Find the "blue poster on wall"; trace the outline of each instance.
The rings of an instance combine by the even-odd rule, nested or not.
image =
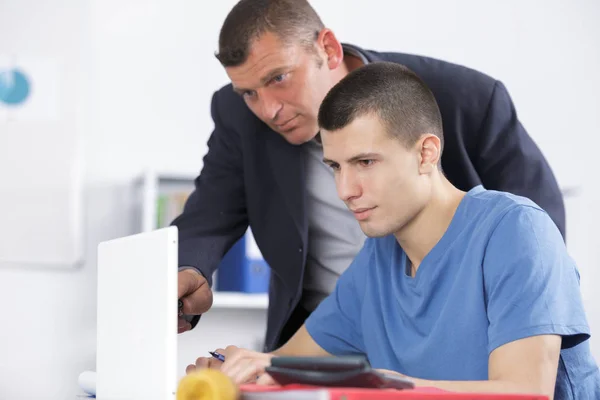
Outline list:
[[[22,70],[16,68],[4,69],[0,69],[0,102],[10,106],[20,105],[26,101],[30,94],[30,89],[31,85],[30,80]]]
[[[60,121],[60,93],[63,89],[60,84],[61,80],[61,64],[56,59],[16,55],[0,55],[0,122],[56,122]],[[69,83],[78,84],[71,75]]]

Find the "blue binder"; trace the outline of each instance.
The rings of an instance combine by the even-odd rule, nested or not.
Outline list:
[[[230,291],[250,293],[268,293],[270,274],[270,268],[266,262],[258,252],[251,232],[249,229],[243,237],[226,253],[219,266],[217,277],[216,287],[217,291]]]

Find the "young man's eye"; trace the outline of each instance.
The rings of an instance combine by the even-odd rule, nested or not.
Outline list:
[[[371,166],[374,162],[374,160],[368,159],[366,160],[361,160],[359,161],[361,165],[366,167]]]

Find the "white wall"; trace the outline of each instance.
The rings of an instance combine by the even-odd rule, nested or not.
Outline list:
[[[0,399],[65,399],[77,394],[76,379],[79,371],[94,368],[96,246],[99,241],[131,233],[131,180],[146,167],[195,175],[200,168],[210,127],[209,106],[211,92],[228,80],[213,56],[220,24],[234,1],[206,2],[183,0],[59,0],[44,2],[32,0],[0,0],[0,37],[12,39],[0,41],[0,52],[26,49],[33,53],[59,53],[75,64],[74,75],[84,80],[87,119],[82,131],[86,169],[86,263],[80,270],[60,270],[0,268],[0,315],[4,318],[0,332]],[[600,199],[600,192],[594,159],[600,133],[600,79],[595,72],[600,70],[600,3],[593,0],[484,2],[472,0],[414,2],[373,0],[366,3],[356,0],[313,0],[313,4],[342,40],[375,49],[404,51],[436,56],[475,67],[504,81],[512,94],[523,122],[552,164],[561,185],[580,187],[579,197],[567,200],[569,247],[582,270],[582,287],[594,333],[600,331],[600,306],[594,284],[600,277],[600,253],[594,241],[596,226],[600,224],[600,212],[594,206]],[[180,337],[180,374],[184,365],[213,347],[230,343],[248,345],[263,333],[265,312],[213,311],[204,316],[199,329]],[[593,350],[600,361],[598,344]]]
[[[0,315],[2,319],[0,330],[0,399],[58,398],[62,395],[75,392],[70,386],[76,382],[73,378],[89,357],[95,317],[93,263],[88,263],[82,270],[64,269],[50,270],[43,266],[28,268],[4,265],[0,270]],[[72,139],[84,126],[86,116],[82,106],[90,95],[86,82],[89,66],[86,56],[90,40],[86,27],[90,5],[74,0],[63,0],[51,2],[39,2],[34,0],[2,1],[0,3],[0,54],[13,54],[43,59],[54,58],[63,66],[59,72],[61,80],[60,95],[60,115],[66,119],[49,125],[42,122],[24,124],[32,129],[43,129],[50,138],[60,129],[70,130]],[[53,178],[43,174],[47,170],[41,162],[39,168],[39,182]],[[11,193],[5,193],[0,181],[0,197],[7,201]],[[9,233],[0,226],[0,240],[4,240]],[[0,124],[0,137],[7,133]],[[3,214],[11,210],[2,207]],[[45,201],[41,195],[38,201]],[[1,143],[11,143],[0,139]]]

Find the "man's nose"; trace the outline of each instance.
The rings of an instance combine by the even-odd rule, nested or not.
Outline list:
[[[345,202],[348,202],[355,198],[360,197],[361,192],[360,189],[360,185],[352,171],[345,169],[347,170],[339,170],[338,176],[336,180],[338,195],[341,200]]]
[[[274,97],[267,94],[263,93],[261,97],[261,113],[266,120],[276,124],[277,123],[281,123],[286,121],[277,121],[278,114],[281,109],[283,104]]]

